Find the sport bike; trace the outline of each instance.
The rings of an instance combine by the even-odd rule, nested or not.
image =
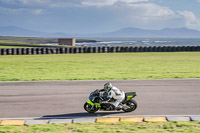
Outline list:
[[[102,111],[109,111],[118,110],[118,111],[122,109],[125,112],[130,112],[134,111],[137,107],[137,102],[133,99],[136,95],[136,92],[129,92],[125,93],[125,98],[119,105],[122,107],[119,109],[110,109],[111,103],[112,103],[116,100],[112,98],[106,101],[104,101],[104,96],[105,98],[107,94],[104,92],[102,95],[98,90],[94,90],[96,91],[91,92],[89,98],[89,100],[84,104],[84,108],[87,112],[92,113],[94,113],[99,110]]]

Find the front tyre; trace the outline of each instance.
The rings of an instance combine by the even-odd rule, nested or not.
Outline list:
[[[121,109],[125,112],[130,112],[134,111],[137,107],[137,102],[133,99],[131,99],[124,104],[124,106],[126,106]]]
[[[86,102],[84,105],[84,109],[89,113],[96,113],[94,112],[98,111],[99,108],[97,106],[93,105],[93,106]]]

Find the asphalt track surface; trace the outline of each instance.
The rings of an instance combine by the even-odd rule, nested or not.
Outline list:
[[[138,108],[134,112],[126,113],[122,111],[104,112],[100,111],[94,114],[87,113],[83,108],[84,103],[88,100],[89,93],[94,90],[103,88],[103,84],[109,81],[63,81],[31,82],[0,82],[0,118],[14,118],[37,117],[44,118],[51,117],[55,118],[62,117],[82,117],[105,116],[124,116],[155,115],[200,115],[200,79],[180,79],[168,80],[162,79],[164,80],[114,80],[110,81],[115,86],[126,92],[136,91],[138,96],[134,97],[138,104]]]

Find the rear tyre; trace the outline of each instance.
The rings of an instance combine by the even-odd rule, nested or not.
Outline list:
[[[97,106],[93,105],[93,106],[89,104],[86,102],[84,105],[84,109],[89,113],[96,113],[94,112],[98,111],[99,108]]]
[[[126,104],[127,108],[123,108],[121,109],[125,112],[130,112],[134,111],[137,107],[137,103],[134,99],[130,99],[130,100],[125,103],[125,106]]]

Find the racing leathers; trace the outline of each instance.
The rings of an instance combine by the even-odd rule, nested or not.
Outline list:
[[[115,86],[111,86],[113,87],[107,92],[107,97],[106,95],[105,100],[108,100],[112,98],[116,100],[116,101],[111,104],[116,108],[118,107],[119,103],[123,101],[125,97],[125,95],[124,91],[122,91],[116,87]],[[106,91],[103,89],[101,90],[99,91]]]

